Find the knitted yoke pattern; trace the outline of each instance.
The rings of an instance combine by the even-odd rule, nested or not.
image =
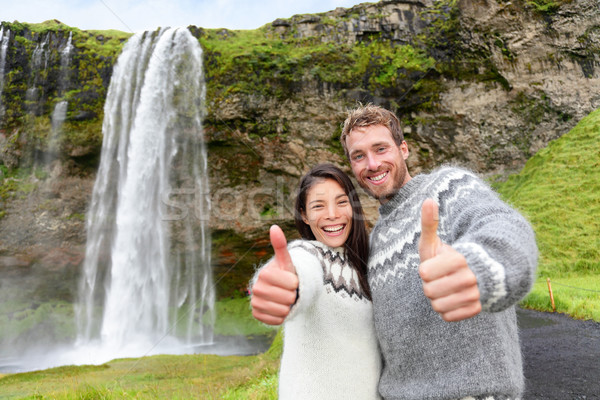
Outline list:
[[[374,331],[372,303],[365,296],[360,286],[357,273],[349,264],[342,248],[331,248],[317,241],[299,241],[290,242],[288,249],[299,280],[299,297],[285,321],[284,330],[284,340],[279,379],[279,399],[366,399],[380,399],[377,390],[381,367],[381,358]]]
[[[458,399],[468,396],[518,399],[525,388],[514,304],[526,295],[534,280],[537,261],[537,248],[532,228],[521,215],[502,202],[489,186],[469,171],[446,166],[429,174],[415,176],[387,203],[380,207],[380,217],[371,233],[371,248],[368,276],[372,293],[376,330],[384,361],[379,390],[385,399]],[[421,232],[421,205],[426,198],[433,198],[439,205],[439,238],[464,256],[477,279],[483,311],[475,317],[459,322],[445,322],[431,307],[430,301],[424,295],[418,270],[419,262],[418,244]]]

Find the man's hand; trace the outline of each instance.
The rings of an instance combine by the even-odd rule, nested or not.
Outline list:
[[[287,242],[283,231],[278,226],[274,225],[270,228],[270,240],[275,253],[275,258],[260,270],[256,281],[252,288],[252,296],[251,303],[253,316],[260,321],[266,324],[273,325],[280,325],[289,314],[291,305],[296,301],[296,296],[299,282],[287,248]]]
[[[438,205],[431,199],[426,199],[422,206],[422,229],[419,244],[419,251],[421,263],[419,267],[419,273],[423,282],[424,295],[429,298],[433,309],[440,314],[445,321],[460,321],[474,316],[481,312],[480,294],[475,274],[470,270],[464,257],[450,246],[441,242],[437,234],[438,220],[439,222]]]

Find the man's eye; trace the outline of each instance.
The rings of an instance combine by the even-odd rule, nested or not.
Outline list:
[[[386,147],[380,147],[379,149],[378,147],[378,152],[380,152],[380,153],[386,150]]]
[[[365,157],[362,155],[355,155],[354,158],[355,162],[356,161],[360,160]]]

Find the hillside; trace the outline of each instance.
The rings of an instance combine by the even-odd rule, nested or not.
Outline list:
[[[538,271],[538,282],[526,305],[549,310],[548,290],[545,281],[548,277],[556,281],[554,289],[564,292],[557,296],[557,309],[577,317],[598,319],[600,315],[600,306],[598,302],[600,263],[600,205],[600,108],[582,120],[568,133],[554,141],[530,159],[520,173],[510,176],[507,181],[496,185],[497,189],[506,200],[524,213],[530,220],[536,232],[540,255]]]
[[[536,231],[541,256],[539,270],[541,274],[550,272],[562,275],[572,272],[600,273],[600,219],[596,217],[600,214],[600,110],[596,110],[583,120],[567,134],[551,143],[529,160],[521,172],[512,176],[497,188],[504,198],[528,216]]]

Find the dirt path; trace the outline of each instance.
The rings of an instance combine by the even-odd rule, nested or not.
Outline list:
[[[553,313],[544,313],[530,310],[518,309],[518,316],[524,362],[524,369],[526,380],[526,387],[525,400],[543,399],[556,400],[589,399],[600,399],[600,323],[589,321],[576,321],[565,315]]]

